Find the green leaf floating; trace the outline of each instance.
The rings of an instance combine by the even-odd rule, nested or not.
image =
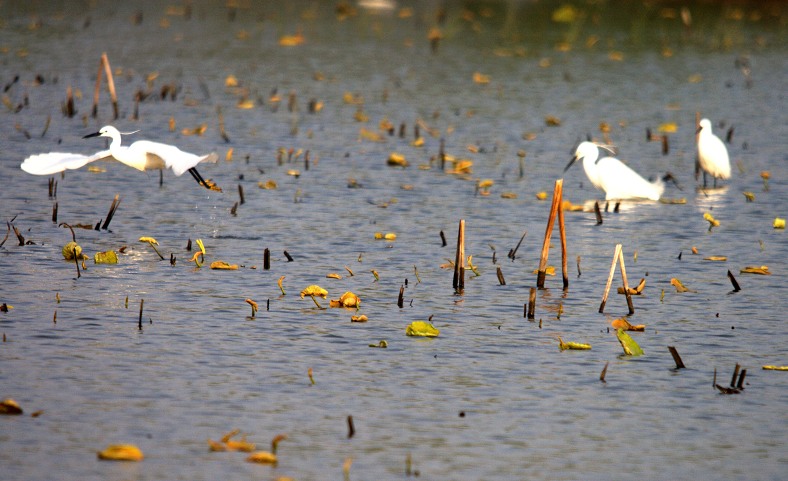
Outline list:
[[[110,250],[105,252],[97,252],[94,256],[94,260],[95,264],[118,264],[118,257],[115,252]]]
[[[406,327],[406,335],[411,336],[433,337],[437,337],[440,331],[429,323],[424,321],[415,321]]]
[[[639,356],[644,354],[643,350],[641,348],[623,329],[619,328],[617,331],[617,337],[626,355]]]

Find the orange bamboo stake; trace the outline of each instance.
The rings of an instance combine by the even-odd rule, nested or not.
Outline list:
[[[101,60],[106,74],[108,87],[112,102],[114,115],[113,120],[116,120],[119,116],[118,106],[117,101],[117,97],[112,73],[109,61],[106,53],[102,53]]]
[[[537,283],[537,287],[540,289],[544,288],[545,279],[550,239],[556,216],[556,214],[561,202],[562,192],[562,185],[563,179],[557,179],[555,184],[550,213],[546,229],[538,272]]]
[[[602,301],[600,305],[599,312],[603,314],[604,309],[612,282],[615,271],[615,268],[621,254],[622,244],[617,244],[615,248],[613,259],[610,270]]]

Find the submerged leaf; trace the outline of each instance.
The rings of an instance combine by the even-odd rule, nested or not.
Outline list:
[[[140,461],[144,459],[144,456],[142,452],[137,446],[129,444],[125,444],[121,445],[110,445],[103,451],[97,453],[99,459],[117,461]]]
[[[425,321],[415,321],[406,327],[406,335],[410,336],[433,337],[437,337],[439,334],[439,330],[429,323]]]
[[[640,347],[623,329],[619,328],[616,332],[619,341],[626,355],[638,356],[643,355],[643,351]]]
[[[593,347],[589,344],[574,342],[564,342],[560,336],[558,337],[559,343],[559,347],[561,351],[566,350],[589,350]]]
[[[768,266],[762,265],[764,266],[748,266],[740,270],[741,273],[746,273],[764,275],[771,275]]]
[[[249,455],[246,460],[249,462],[264,464],[277,464],[277,456],[271,452],[265,451],[256,451]]]
[[[366,322],[368,321],[368,317],[366,315],[362,314],[362,315],[355,316],[351,316],[351,322],[357,322],[361,323]]]
[[[118,264],[118,257],[115,252],[110,250],[105,252],[99,252],[94,255],[94,264]]]
[[[236,264],[232,264],[232,265],[224,261],[215,261],[210,264],[210,268],[212,269],[221,270],[238,270],[239,266]]]

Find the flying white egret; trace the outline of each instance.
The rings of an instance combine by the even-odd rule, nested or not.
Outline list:
[[[725,180],[730,178],[731,172],[729,157],[726,146],[717,136],[712,133],[711,121],[705,118],[700,121],[699,126],[696,132],[698,136],[697,148],[698,152],[698,165],[703,172],[704,188],[706,185],[706,173],[710,174],[714,179],[714,188],[718,178]]]
[[[141,171],[152,169],[160,169],[171,168],[177,177],[188,171],[200,185],[212,190],[222,190],[210,181],[206,181],[197,171],[195,166],[203,161],[214,162],[218,159],[217,153],[213,153],[201,156],[182,151],[174,146],[156,142],[140,140],[135,142],[128,146],[121,146],[121,134],[114,126],[104,126],[99,131],[82,137],[87,138],[102,136],[112,138],[109,149],[98,152],[90,156],[79,154],[55,152],[33,155],[25,159],[21,165],[23,171],[36,175],[49,175],[69,169],[78,169],[89,163],[99,160],[109,160],[113,159]]]
[[[599,147],[594,142],[584,141],[577,147],[575,155],[565,168],[565,172],[571,167],[573,163],[582,158],[585,173],[593,185],[606,193],[606,200],[620,200],[643,199],[658,200],[664,191],[664,183],[660,178],[653,182],[649,182],[619,160],[612,157],[604,157],[599,159]]]

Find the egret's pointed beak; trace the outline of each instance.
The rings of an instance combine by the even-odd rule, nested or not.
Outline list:
[[[99,132],[95,132],[84,136],[83,139],[89,138],[96,137],[100,136],[102,134]]]
[[[579,158],[576,154],[569,162],[564,169],[564,172],[568,171],[568,170]]]

